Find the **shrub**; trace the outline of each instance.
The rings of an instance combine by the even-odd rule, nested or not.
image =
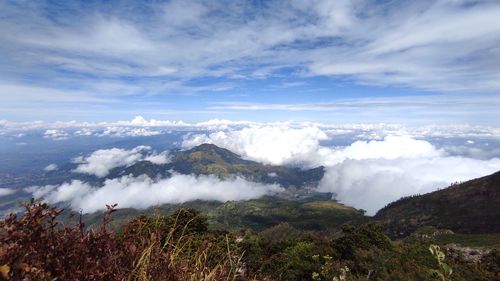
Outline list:
[[[108,229],[109,217],[114,211],[114,206],[108,206],[108,211],[104,214],[102,226],[97,229],[85,230],[81,217],[76,225],[64,225],[57,220],[62,211],[45,204],[32,201],[24,206],[26,210],[22,216],[12,214],[0,222],[0,272],[3,279],[12,280],[165,280],[233,280],[238,275],[237,271],[241,256],[228,236],[208,234],[206,219],[193,209],[182,209],[168,217],[139,217],[124,226],[120,234]],[[210,253],[217,253],[216,257]]]

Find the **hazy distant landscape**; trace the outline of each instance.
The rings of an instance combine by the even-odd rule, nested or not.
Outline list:
[[[0,1],[0,280],[207,280],[332,280],[336,281],[377,280],[500,280],[500,2],[487,0],[389,1],[343,0],[284,1],[174,0],[146,1]]]

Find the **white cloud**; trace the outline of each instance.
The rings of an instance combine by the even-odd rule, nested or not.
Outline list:
[[[299,164],[310,160],[311,155],[319,149],[319,141],[327,139],[327,135],[317,127],[291,128],[284,126],[252,126],[239,130],[219,131],[207,135],[203,134],[193,135],[183,141],[182,146],[186,148],[192,147],[204,143],[211,143],[228,149],[243,156],[248,159],[259,161],[264,163],[277,165],[294,163]]]
[[[499,41],[500,7],[498,1],[349,1],[309,1],[305,4],[298,1],[267,1],[258,5],[243,1],[205,2],[176,0],[165,3],[144,4],[140,2],[117,6],[111,14],[100,5],[77,9],[70,4],[62,5],[70,13],[50,13],[52,5],[1,2],[0,45],[4,60],[0,75],[8,81],[3,81],[0,98],[6,110],[33,109],[43,101],[47,104],[59,103],[86,104],[87,113],[95,109],[92,105],[96,103],[100,106],[117,102],[116,98],[124,95],[146,97],[153,94],[194,92],[197,87],[211,91],[227,88],[218,84],[231,84],[236,79],[249,79],[273,77],[285,69],[295,76],[330,76],[364,84],[399,85],[445,92],[466,91],[473,103],[478,92],[496,92],[500,87],[498,68],[500,61]],[[196,85],[192,78],[217,77],[223,82],[213,81],[207,85]],[[11,81],[24,81],[27,76],[31,84],[16,84]],[[76,16],[80,21],[72,21]]]
[[[106,136],[119,137],[152,136],[165,133],[174,130],[193,132],[202,130],[221,131],[240,130],[244,128],[261,127],[277,127],[281,126],[299,129],[307,127],[318,127],[329,136],[337,134],[358,134],[360,139],[381,139],[385,136],[393,134],[398,135],[405,134],[420,138],[435,137],[491,138],[500,138],[500,128],[495,126],[484,126],[455,123],[444,125],[407,125],[391,123],[353,123],[337,122],[333,123],[309,122],[257,122],[241,120],[213,119],[207,121],[195,123],[188,123],[181,120],[157,120],[153,119],[147,120],[139,115],[131,120],[111,122],[90,122],[68,121],[44,122],[45,121],[16,122],[4,120],[0,123],[0,134],[16,137],[20,135],[26,135],[27,132],[40,129],[51,130],[70,136],[69,131],[75,130],[73,136]]]
[[[456,181],[469,179],[485,175],[500,170],[499,153],[496,144],[500,138],[500,129],[493,127],[462,125],[452,125],[442,126],[434,125],[415,127],[387,124],[334,124],[303,122],[260,123],[243,121],[217,120],[192,124],[181,129],[187,134],[181,145],[186,148],[207,142],[226,148],[247,158],[269,164],[299,165],[309,167],[325,164],[327,171],[326,175],[320,186],[320,190],[335,192],[339,200],[357,207],[366,209],[372,214],[387,203],[403,196],[431,191]],[[128,150],[116,149],[104,150],[76,159],[80,162],[77,171],[103,177],[114,167],[130,165],[138,161],[147,160],[157,163],[167,163],[169,158],[167,153],[155,153],[149,148],[137,148]],[[97,123],[59,122],[49,124],[44,122],[22,123],[27,129],[50,127],[57,132],[48,135],[61,135],[60,131],[77,126],[99,132],[108,127],[145,129],[158,124],[176,124],[157,120],[147,120],[142,117],[131,121]],[[333,140],[346,137],[350,143],[343,142],[342,146],[330,146]],[[18,123],[6,121],[1,121],[0,128],[15,128]],[[163,127],[159,126],[155,131],[162,131]],[[135,123],[136,127],[129,127],[131,122]],[[208,129],[208,133],[198,133]],[[166,126],[170,130],[176,128]],[[452,142],[458,138],[458,142]]]
[[[78,165],[74,172],[94,175],[98,177],[106,177],[112,169],[119,167],[124,167],[132,165],[137,162],[146,160],[156,164],[164,164],[169,163],[170,157],[167,151],[159,153],[154,152],[150,146],[138,146],[130,150],[118,148],[104,149],[97,150],[87,156],[80,156],[73,159],[73,162]]]
[[[124,176],[120,178],[105,181],[102,186],[95,187],[81,181],[76,180],[56,186],[52,185],[40,187],[35,186],[25,189],[37,198],[43,197],[46,201],[53,203],[68,202],[73,209],[88,213],[104,209],[106,204],[112,204],[117,203],[120,208],[135,208],[142,209],[161,204],[172,203],[181,203],[194,200],[214,200],[223,202],[233,200],[247,200],[282,191],[283,189],[277,185],[266,185],[247,181],[241,178],[237,177],[231,179],[221,180],[214,176],[199,176],[175,174],[170,178],[158,180],[153,180],[145,176],[138,177]]]
[[[245,127],[258,124],[257,122],[243,121],[235,121],[223,119],[212,119],[210,120],[196,123],[195,126],[203,129],[214,130],[223,130],[238,127]]]
[[[24,105],[28,102],[34,103],[42,101],[53,104],[60,103],[78,103],[82,104],[87,103],[97,103],[108,104],[114,101],[112,99],[99,97],[94,97],[87,92],[64,89],[64,90],[42,86],[30,85],[25,85],[9,83],[2,83],[0,86],[0,103],[6,105],[6,104],[13,105]]]
[[[106,127],[105,130],[96,134],[98,136],[103,136],[124,137],[128,137],[149,136],[153,136],[161,134],[161,132],[157,130],[151,130],[147,128],[125,127],[113,126],[109,126],[111,127]]]
[[[16,192],[17,191],[9,188],[0,188],[0,197],[12,194]]]
[[[181,145],[186,148],[208,142],[226,148],[247,158],[268,164],[287,165],[297,165],[307,167],[322,165],[326,166],[326,173],[318,188],[319,191],[336,193],[336,199],[349,205],[367,210],[369,214],[374,214],[378,209],[402,196],[424,193],[448,186],[452,182],[466,180],[486,175],[500,170],[500,159],[488,157],[480,148],[468,146],[443,146],[439,148],[427,141],[413,137],[407,133],[420,136],[445,137],[449,135],[444,127],[425,127],[409,130],[405,127],[388,125],[345,124],[341,126],[314,123],[303,123],[247,124],[218,121],[205,125],[211,128],[224,128],[204,134],[187,134]],[[142,178],[138,179],[127,177],[106,182],[103,187],[92,187],[85,183],[76,181],[58,186],[48,186],[37,189],[38,195],[49,194],[48,199],[55,202],[70,201],[74,208],[84,207],[96,210],[113,199],[124,207],[144,208],[153,204],[184,202],[195,199],[232,200],[249,198],[244,192],[240,195],[232,194],[229,199],[218,193],[219,187],[226,186],[215,179],[176,175],[171,179],[154,180]],[[147,160],[159,164],[170,162],[168,152],[156,153],[151,151],[151,147],[138,147],[130,150],[116,149],[99,150],[86,157],[76,159],[79,164],[76,171],[92,174],[103,177],[114,167],[130,165],[138,161]],[[333,147],[322,144],[346,133],[350,135],[356,134],[364,140],[352,141],[349,145]],[[454,126],[451,131],[457,134],[468,132],[462,136],[489,136],[481,128]],[[173,186],[171,195],[165,195],[158,190],[164,185]],[[142,189],[158,195],[158,200],[151,195],[138,195]],[[189,196],[180,191],[186,182],[191,192]],[[206,194],[209,184],[213,184],[215,188],[211,197]],[[265,190],[255,187],[256,192],[252,196],[267,194]],[[253,185],[240,179],[233,179],[233,183]],[[134,197],[144,200],[144,203],[131,202]],[[79,199],[73,199],[72,192],[77,192]],[[121,196],[111,196],[112,190]],[[92,205],[91,201],[97,202],[100,206]]]
[[[433,191],[439,188],[444,188],[457,181],[464,181],[493,173],[500,170],[500,159],[496,158],[487,160],[482,160],[460,157],[442,156],[438,157],[408,158],[386,159],[381,158],[357,160],[346,160],[336,165],[327,168],[326,173],[319,186],[320,191],[334,192],[337,199],[346,204],[365,209],[372,215],[387,204],[398,199],[403,196],[422,194]]]
[[[45,131],[44,136],[45,138],[49,138],[55,140],[65,140],[69,138],[69,134],[62,130],[52,129],[50,129]]]
[[[86,128],[82,128],[78,130],[73,133],[77,136],[91,136],[95,133],[94,132],[92,129]]]
[[[74,159],[73,162],[79,164],[74,172],[90,174],[99,177],[105,177],[111,169],[118,167],[128,166],[144,159],[144,154],[152,148],[148,146],[139,146],[129,150],[117,148],[105,149],[98,150],[85,157],[81,156]]]
[[[444,153],[433,146],[433,145],[426,141],[422,140],[417,140],[409,136],[396,136],[390,135],[381,140],[361,141],[357,141],[346,147],[337,149],[325,148],[319,148],[316,154],[318,155],[319,162],[329,166],[334,165],[348,159],[360,160],[367,159],[386,159],[409,158],[421,158],[438,157]]]
[[[423,95],[419,94],[402,96],[380,97],[338,98],[332,97],[331,101],[325,102],[294,103],[244,102],[225,101],[221,102],[213,102],[208,109],[215,110],[229,110],[233,112],[276,112],[297,114],[306,112],[311,115],[322,113],[328,113],[332,120],[354,122],[366,121],[366,117],[370,116],[373,122],[404,122],[410,124],[427,124],[431,122],[456,122],[460,120],[484,124],[497,124],[491,120],[500,105],[500,97],[496,95],[476,93],[473,98],[466,94],[429,94]]]
[[[209,3],[174,1],[149,7],[158,12],[153,14],[136,13],[133,17],[119,9],[111,16],[98,9],[92,13],[84,14],[78,23],[58,25],[46,20],[43,10],[36,6],[25,6],[21,12],[18,6],[6,4],[2,7],[7,19],[1,23],[4,35],[19,34],[15,37],[2,36],[13,58],[21,57],[18,46],[31,50],[40,58],[40,64],[75,71],[110,75],[181,76],[215,75],[236,76],[268,75],[290,65],[307,69],[309,74],[350,75],[364,82],[380,81],[385,84],[408,84],[418,87],[442,88],[446,86],[455,88],[472,87],[481,89],[487,87],[499,89],[494,74],[498,61],[497,41],[500,35],[497,29],[499,5],[494,1],[483,1],[468,5],[465,1],[445,1],[374,3],[370,1],[311,1],[306,5],[297,1],[286,2],[270,1],[263,7],[239,1],[220,3]],[[31,13],[29,18],[21,17],[23,11]],[[70,14],[57,16],[75,17]],[[264,64],[270,70],[262,70]],[[465,75],[472,70],[474,75]],[[21,64],[23,68],[30,66]]]
[[[500,157],[500,147],[497,146],[493,147],[489,147],[488,143],[478,144],[479,145],[467,143],[466,145],[449,145],[445,144],[442,148],[444,150],[450,155],[460,156],[469,158],[480,159],[484,160],[493,158]]]
[[[49,172],[58,170],[58,166],[55,164],[51,164],[47,165],[44,169],[44,171]]]
[[[0,120],[0,134],[7,134],[11,136],[16,137],[25,132],[40,129],[46,129],[45,136],[49,138],[56,137],[61,137],[68,138],[72,136],[64,130],[75,130],[73,133],[74,136],[101,136],[124,137],[149,136],[154,136],[163,133],[165,129],[178,129],[204,127],[203,124],[190,124],[183,121],[146,119],[140,116],[137,116],[131,120],[111,122],[96,122],[64,121],[48,122],[40,121],[16,122],[5,120]],[[248,123],[243,120],[242,123]],[[154,126],[155,129],[149,128]]]
[[[483,90],[500,85],[486,75],[498,61],[498,53],[496,48],[478,55],[478,44],[493,46],[498,39],[500,33],[492,27],[491,22],[498,22],[499,5],[486,1],[470,5],[464,1],[420,1],[413,3],[386,5],[383,13],[361,19],[351,31],[353,40],[363,38],[362,44],[353,44],[345,47],[339,46],[326,47],[315,55],[315,61],[311,66],[311,71],[317,74],[334,75],[349,75],[365,82],[377,84],[405,84],[415,87],[446,91],[470,89]],[[471,58],[471,62],[464,64],[461,58]],[[488,54],[494,55],[494,63],[488,58]],[[326,54],[332,55],[327,59]]]
[[[159,120],[152,119],[148,121],[144,117],[140,116],[137,116],[130,121],[120,121],[116,123],[122,125],[134,126],[155,127],[182,127],[189,126],[191,125],[182,121]]]
[[[152,163],[160,165],[161,164],[165,164],[170,162],[171,160],[171,158],[167,151],[164,151],[164,152],[157,154],[152,154],[145,157],[144,160],[152,162]]]
[[[36,186],[32,186],[25,189],[26,192],[32,193],[35,198],[45,198],[48,202],[52,203],[56,203],[61,202],[70,201],[74,199],[81,198],[91,191],[92,187],[88,184],[79,180],[74,180],[69,183],[64,183],[60,185],[48,185],[40,187]]]
[[[428,142],[414,139],[408,136],[388,136],[384,142],[370,141],[357,141],[345,149],[333,149],[321,146],[320,141],[331,139],[326,132],[314,126],[310,127],[293,128],[283,125],[280,126],[253,126],[239,130],[218,131],[208,134],[198,134],[190,135],[183,141],[182,146],[188,148],[204,143],[211,143],[228,149],[248,159],[276,165],[288,164],[317,165],[332,165],[349,158],[356,159],[382,158],[391,159],[402,157],[411,157],[434,156],[441,154]]]

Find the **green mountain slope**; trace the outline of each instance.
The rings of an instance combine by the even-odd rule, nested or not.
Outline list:
[[[301,230],[315,230],[328,231],[336,229],[342,224],[348,222],[357,222],[366,220],[362,212],[354,208],[345,206],[331,199],[333,194],[316,192],[310,187],[315,187],[323,177],[324,171],[323,167],[305,170],[283,166],[266,165],[256,162],[243,159],[238,155],[228,150],[212,144],[203,144],[188,150],[171,152],[171,162],[164,164],[155,164],[148,161],[141,161],[125,168],[118,168],[112,171],[107,178],[113,178],[131,174],[135,176],[146,175],[152,178],[163,177],[169,177],[173,173],[203,175],[214,175],[223,179],[228,177],[239,176],[254,182],[273,184],[278,184],[286,188],[286,192],[253,200],[224,202],[204,201],[199,200],[180,204],[166,204],[145,210],[119,209],[114,216],[115,224],[121,224],[138,215],[157,213],[168,214],[181,207],[196,208],[206,215],[210,224],[214,227],[220,229],[236,229],[249,228],[259,231],[285,222]],[[86,221],[91,225],[100,221],[100,213],[86,215]]]
[[[422,226],[432,226],[443,229],[449,229],[459,233],[500,233],[500,171],[491,175],[461,183],[453,185],[445,189],[422,195],[403,198],[388,205],[377,213],[374,218],[383,224],[392,236],[398,237],[407,235]]]
[[[317,201],[292,200],[276,197],[266,196],[261,198],[243,201],[236,201],[222,202],[197,200],[180,204],[165,204],[144,210],[130,209],[118,209],[113,215],[113,224],[120,225],[140,215],[169,214],[180,208],[194,208],[206,215],[211,226],[218,229],[235,230],[248,228],[258,231],[284,223],[288,223],[299,230],[335,231],[342,224],[350,222],[356,224],[368,220],[361,211],[344,205],[333,200],[328,200],[317,198]],[[88,226],[99,225],[102,219],[102,214],[98,212],[84,216],[85,221]]]
[[[320,166],[316,168],[307,170],[282,166],[265,165],[257,162],[242,159],[240,156],[228,150],[212,144],[202,144],[189,150],[173,152],[171,162],[163,165],[154,164],[148,161],[142,161],[126,168],[117,168],[111,172],[108,178],[112,178],[130,174],[136,176],[145,174],[153,178],[160,176],[169,176],[171,171],[183,174],[210,175],[215,175],[221,178],[225,178],[231,176],[240,176],[250,181],[265,183],[276,183],[286,188],[302,188],[310,186],[315,186],[322,178],[324,174],[324,168]]]

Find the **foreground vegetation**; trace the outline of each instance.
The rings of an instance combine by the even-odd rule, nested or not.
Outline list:
[[[87,229],[80,218],[75,225],[70,218],[64,224],[60,218],[61,211],[41,203],[31,202],[22,216],[11,215],[0,222],[0,277],[6,280],[500,280],[500,258],[497,251],[493,250],[484,253],[479,260],[468,260],[453,249],[431,245],[436,242],[431,239],[408,238],[394,242],[390,240],[376,224],[365,224],[358,226],[343,225],[340,231],[330,234],[299,230],[286,222],[258,232],[247,230],[231,231],[215,230],[208,227],[207,218],[194,209],[181,209],[168,216],[139,216],[115,230],[108,226],[115,210],[112,205],[102,217],[103,223],[97,228]]]

